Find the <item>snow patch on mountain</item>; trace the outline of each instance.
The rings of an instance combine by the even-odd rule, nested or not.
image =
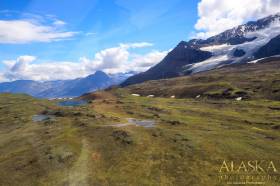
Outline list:
[[[200,48],[200,50],[212,52],[214,55],[219,55],[223,53],[223,51],[229,51],[227,50],[232,49],[233,46],[228,44],[223,44],[221,45],[214,45],[203,47]]]
[[[228,55],[226,54],[227,55],[222,55],[214,56],[202,62],[196,63],[191,66],[190,70],[192,70],[192,73],[195,73],[204,71],[212,69],[219,66],[222,62],[225,62],[229,60],[230,59]]]
[[[234,45],[226,44],[216,45],[204,46],[199,49],[203,51],[208,51],[212,53],[212,57],[204,61],[186,66],[187,70],[189,70],[193,73],[209,70],[223,66],[229,64],[247,62],[255,60],[253,55],[258,49],[266,44],[273,38],[280,34],[280,17],[279,19],[275,19],[271,22],[267,28],[259,29],[258,30],[258,26],[250,26],[250,29],[248,28],[249,26],[243,25],[229,31],[232,33],[230,34],[237,35],[235,34],[242,35],[247,38],[252,38],[256,37],[256,39],[252,41],[240,44]],[[241,57],[237,57],[233,56],[234,51],[238,49],[245,51],[245,55]]]
[[[247,62],[250,64],[255,64],[266,59],[269,59],[280,58],[280,55],[273,55],[275,56],[271,56],[263,58],[258,59],[251,61]]]
[[[234,47],[234,46],[226,44],[221,44],[223,45],[216,45],[208,46],[200,48],[200,50],[207,51],[211,52],[213,56],[210,58],[201,62],[192,64],[192,65],[187,69],[192,71],[192,73],[195,73],[207,70],[214,68],[218,66],[222,63],[229,60],[231,58],[230,55],[231,52]]]

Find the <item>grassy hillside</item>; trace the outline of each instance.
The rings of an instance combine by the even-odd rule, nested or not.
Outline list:
[[[241,96],[248,99],[265,99],[280,100],[280,62],[277,58],[271,61],[264,60],[256,64],[248,64],[228,66],[226,67],[197,74],[190,76],[186,76],[178,78],[169,79],[153,81],[149,81],[145,83],[133,85],[127,88],[132,92],[144,95],[148,95],[152,94],[157,96],[168,97],[175,95],[180,98],[195,98],[198,94],[202,97],[222,99],[225,98],[235,98]]]
[[[235,67],[205,73],[183,78],[150,82],[121,89],[113,89],[83,96],[90,102],[86,105],[77,107],[58,107],[56,101],[39,100],[25,95],[0,94],[0,185],[18,185],[22,186],[39,185],[153,185],[171,186],[176,185],[195,185],[199,186],[226,185],[225,181],[218,181],[219,169],[223,161],[258,160],[272,160],[279,168],[280,145],[280,105],[278,89],[279,73],[278,62],[264,63],[266,68],[262,70],[256,66],[248,65],[249,72],[238,73]],[[127,118],[154,121],[154,127],[137,126]],[[240,101],[233,100],[237,91],[245,91],[248,99]],[[37,122],[32,121],[32,117],[39,114],[44,114],[51,117],[43,121]],[[230,96],[221,96],[219,91],[225,88],[233,88]],[[131,93],[138,93],[144,95],[152,94],[159,95],[153,98],[132,96]],[[265,185],[279,185],[279,182],[266,181]],[[175,95],[181,99],[171,99],[169,95]],[[199,94],[203,96],[198,99],[193,99]]]

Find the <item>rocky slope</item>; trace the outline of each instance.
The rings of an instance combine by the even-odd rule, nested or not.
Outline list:
[[[272,39],[265,45],[260,48],[254,55],[256,59],[264,58],[267,57],[271,56],[278,55],[280,54],[280,35],[278,35],[278,36]]]
[[[194,63],[200,62],[210,58],[212,56],[210,52],[206,51],[203,51],[194,47],[190,45],[186,42],[183,41],[178,44],[176,48],[171,51],[162,61],[162,62],[153,67],[147,71],[136,75],[131,78],[129,78],[121,85],[125,86],[131,84],[141,83],[142,82],[147,80],[151,80],[169,78],[176,77],[182,75],[183,70],[184,66]]]

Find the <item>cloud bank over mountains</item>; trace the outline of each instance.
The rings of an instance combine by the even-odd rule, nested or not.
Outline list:
[[[199,18],[194,28],[199,32],[194,36],[201,38],[206,38],[217,34],[224,31],[224,30],[229,29],[242,24],[250,20],[254,20],[274,14],[280,12],[280,0],[201,0],[198,5],[198,13]]]
[[[36,57],[28,55],[18,57],[17,59],[3,61],[4,66],[5,64],[4,70],[0,75],[0,82],[17,80],[21,79],[28,80],[47,81],[52,80],[59,80],[72,79],[80,77],[84,77],[93,73],[98,70],[101,70],[107,73],[114,73],[134,71],[140,72],[146,70],[152,66],[160,61],[167,53],[167,51],[152,51],[148,53],[142,55],[131,52],[131,49],[149,47],[153,45],[151,43],[143,42],[138,43],[132,43],[120,44],[116,47],[105,49],[95,54],[94,58],[90,59],[85,57],[80,58],[77,62],[55,61],[51,61],[42,63],[38,63]]]

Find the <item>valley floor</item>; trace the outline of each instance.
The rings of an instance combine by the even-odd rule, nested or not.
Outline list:
[[[220,180],[221,173],[219,171],[224,160],[228,162],[233,161],[238,164],[242,161],[257,160],[273,161],[276,167],[280,168],[279,160],[280,154],[280,101],[264,100],[265,99],[240,101],[225,99],[218,100],[202,99],[183,99],[134,97],[125,89],[114,89],[109,91],[96,93],[88,96],[89,104],[77,107],[61,107],[54,101],[40,100],[24,95],[0,94],[0,185],[73,185],[77,186],[90,185],[180,185],[196,185],[200,186],[225,185],[229,180]],[[127,120],[129,118],[152,121],[155,125],[146,127],[133,124]],[[50,117],[42,121],[33,121],[32,116],[42,114]],[[278,173],[278,181],[265,181],[265,185],[280,185],[280,177]]]

